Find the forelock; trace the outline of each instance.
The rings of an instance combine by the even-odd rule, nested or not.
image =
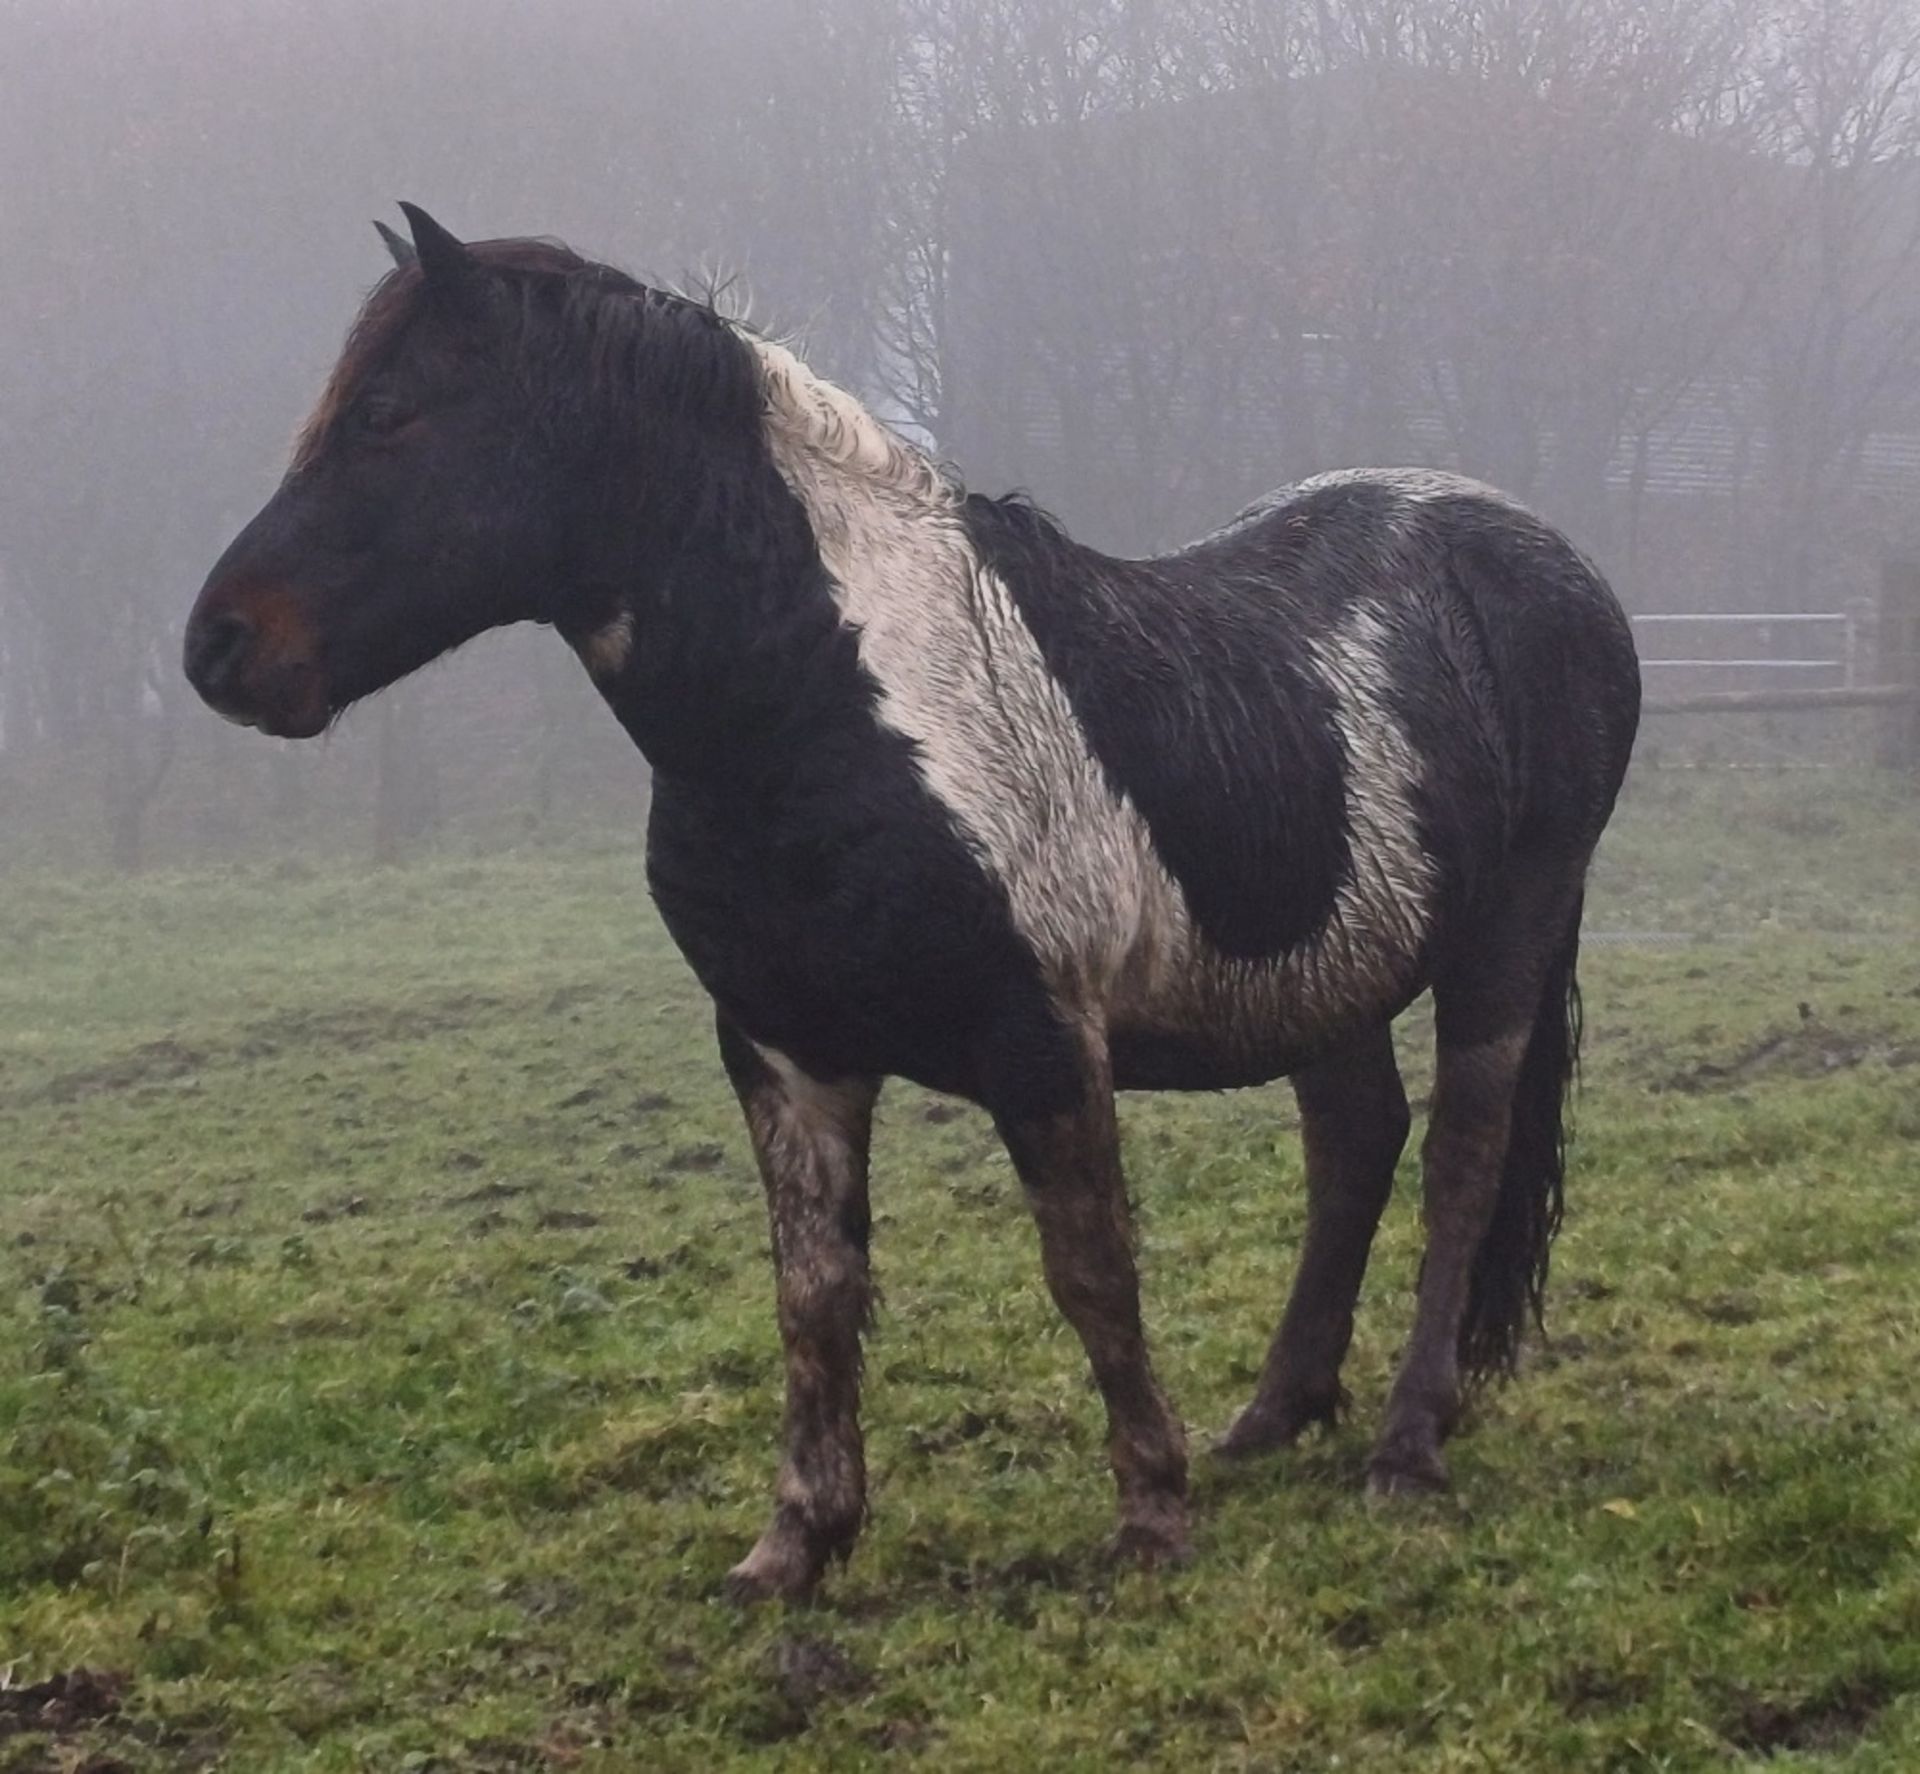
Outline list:
[[[391,270],[371,291],[351,327],[341,353],[316,404],[296,436],[291,467],[295,472],[311,464],[319,453],[326,438],[375,365],[383,359],[420,308],[424,292],[423,277],[416,264]]]
[[[761,392],[752,351],[712,304],[642,283],[622,272],[583,257],[558,242],[533,237],[470,242],[467,249],[495,278],[507,298],[501,313],[511,341],[538,358],[552,358],[555,346],[584,347],[582,397],[614,415],[697,407],[723,422],[739,422],[759,412]],[[369,293],[317,404],[297,436],[293,469],[309,466],[365,382],[387,359],[429,300],[424,276],[417,264],[394,268]]]

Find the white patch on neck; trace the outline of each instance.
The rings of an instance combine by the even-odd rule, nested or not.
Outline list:
[[[915,742],[919,772],[975,853],[1009,893],[1015,920],[1061,988],[1101,991],[1120,973],[1139,934],[1176,890],[1154,854],[1144,822],[1130,803],[1112,797],[1065,697],[1002,584],[979,561],[962,524],[959,493],[931,461],[894,436],[846,393],[816,378],[785,349],[751,338],[767,367],[769,445],[776,466],[805,506],[843,618],[857,632],[861,661],[880,689],[880,719]]]
[[[934,461],[881,422],[852,394],[816,374],[787,347],[739,328],[741,336],[759,356],[766,394],[768,431],[778,456],[783,445],[789,452],[805,454],[872,483],[934,503],[956,505],[960,492]]]
[[[1326,924],[1309,942],[1269,962],[1222,957],[1195,927],[1183,894],[1154,849],[1144,816],[1110,785],[1068,700],[1003,583],[977,557],[962,521],[959,492],[930,461],[782,348],[744,334],[763,359],[768,389],[767,439],[776,467],[805,506],[843,618],[857,633],[860,659],[880,690],[879,718],[914,743],[919,772],[966,842],[1007,893],[1014,920],[1062,1002],[1099,1012],[1110,1026],[1188,1035],[1234,1051],[1293,1062],[1328,1029],[1389,1000],[1410,978],[1431,912],[1432,865],[1419,848],[1413,803],[1421,764],[1393,710],[1384,623],[1364,606],[1314,642],[1310,656],[1333,694],[1348,761],[1346,792],[1352,867]]]
[[[611,677],[623,669],[631,655],[634,637],[635,619],[631,610],[622,610],[603,626],[583,637],[577,645],[578,654],[595,680]]]

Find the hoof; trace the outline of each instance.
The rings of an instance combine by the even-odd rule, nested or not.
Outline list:
[[[801,1602],[812,1595],[828,1562],[824,1555],[815,1555],[800,1537],[775,1530],[763,1536],[750,1553],[728,1573],[723,1587],[726,1598],[739,1606],[774,1601]]]
[[[803,1602],[811,1596],[818,1580],[798,1581],[777,1577],[751,1567],[748,1562],[744,1561],[731,1569],[724,1580],[722,1592],[726,1601],[736,1606],[747,1607],[778,1601],[794,1603]]]
[[[1297,1440],[1301,1432],[1300,1426],[1287,1423],[1284,1419],[1261,1418],[1249,1409],[1240,1415],[1212,1444],[1209,1451],[1214,1459],[1231,1462],[1249,1460],[1285,1449]]]
[[[1184,1523],[1168,1524],[1145,1522],[1130,1522],[1122,1525],[1107,1546],[1107,1556],[1111,1562],[1148,1570],[1182,1568],[1192,1563],[1194,1554]]]
[[[1210,1449],[1213,1458],[1230,1461],[1250,1459],[1292,1447],[1307,1430],[1318,1426],[1330,1431],[1336,1428],[1346,1401],[1343,1394],[1337,1393],[1330,1398],[1311,1402],[1294,1400],[1266,1408],[1257,1402],[1246,1407]]]
[[[1372,1497],[1403,1498],[1444,1494],[1451,1488],[1448,1471],[1437,1449],[1395,1448],[1378,1451],[1369,1463],[1367,1489]]]

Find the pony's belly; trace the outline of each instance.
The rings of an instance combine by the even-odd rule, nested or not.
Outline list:
[[[1277,1043],[1263,1047],[1223,1042],[1198,1032],[1124,1028],[1110,1031],[1109,1042],[1114,1087],[1123,1090],[1225,1090],[1261,1085],[1289,1074],[1312,1062],[1313,1054],[1294,1046]]]
[[[1408,954],[1374,954],[1369,965],[1340,967],[1292,956],[1270,963],[1230,963],[1211,956],[1158,990],[1109,1007],[1108,1026],[1115,1085],[1123,1089],[1231,1089],[1262,1084],[1308,1067],[1360,1032],[1395,1017],[1425,986],[1414,958]]]

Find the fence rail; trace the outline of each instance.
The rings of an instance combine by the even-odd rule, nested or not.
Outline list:
[[[1920,763],[1920,562],[1891,560],[1884,567],[1878,600],[1855,596],[1840,611],[1660,611],[1634,617],[1634,631],[1648,640],[1698,636],[1682,656],[1641,659],[1649,693],[1641,705],[1648,714],[1793,714],[1850,708],[1877,710],[1879,762],[1910,768]],[[1712,658],[1707,636],[1754,635],[1737,657]],[[1707,688],[1721,672],[1740,672],[1762,683],[1745,689]],[[1794,638],[1792,655],[1778,657],[1769,648],[1776,629]],[[1838,683],[1790,682],[1808,672],[1833,672]],[[1827,634],[1834,634],[1834,652],[1821,651]],[[1671,683],[1676,673],[1694,682]]]
[[[1729,669],[1760,670],[1813,669],[1833,669],[1843,666],[1843,661],[1829,658],[1801,659],[1761,658],[1689,658],[1642,660],[1642,668],[1682,668],[1698,670]]]
[[[1878,754],[1883,763],[1910,767],[1920,763],[1920,561],[1887,563],[1878,600],[1854,599],[1839,611],[1785,612],[1660,612],[1634,617],[1636,632],[1743,627],[1765,645],[1771,630],[1780,626],[1808,639],[1826,629],[1837,629],[1838,651],[1827,657],[1808,657],[1804,646],[1798,656],[1642,658],[1645,674],[1681,671],[1698,674],[1735,670],[1753,673],[1836,672],[1842,679],[1837,686],[1770,685],[1762,688],[1661,690],[1644,697],[1642,710],[1649,715],[1767,714],[1854,709],[1882,710]]]
[[[1757,713],[1822,709],[1883,707],[1902,708],[1920,699],[1920,691],[1900,685],[1870,685],[1866,686],[1742,691],[1712,691],[1645,697],[1642,704],[1643,713],[1664,714],[1753,712]]]
[[[1767,626],[1779,624],[1845,624],[1855,619],[1852,611],[1834,612],[1659,612],[1636,615],[1631,619],[1636,625],[1693,624],[1715,625],[1740,624]],[[1863,604],[1870,606],[1867,600],[1858,600]]]

